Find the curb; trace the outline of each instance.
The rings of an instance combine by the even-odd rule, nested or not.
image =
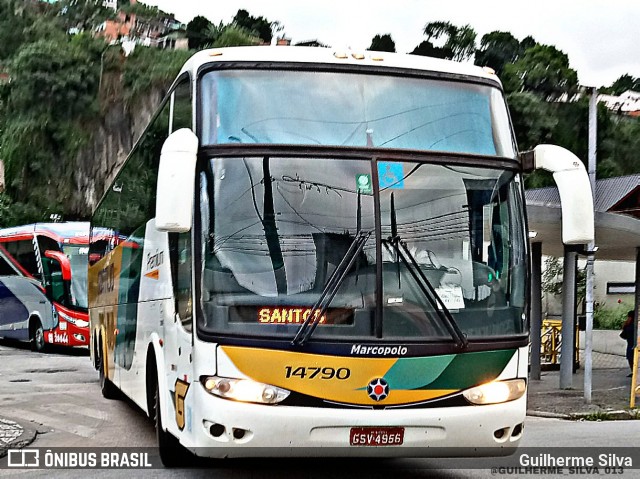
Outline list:
[[[33,428],[25,427],[14,421],[1,417],[0,418],[0,458],[4,457],[9,449],[17,449],[22,448],[32,443],[35,439],[37,434],[37,430]]]
[[[640,412],[633,410],[617,410],[605,411],[605,410],[577,413],[571,413],[567,414],[541,411],[527,410],[526,416],[570,420],[587,420],[595,422],[600,421],[623,420],[640,420]]]
[[[571,415],[567,414],[549,412],[541,411],[527,410],[526,413],[527,416],[547,418],[562,419],[567,420],[572,419]]]

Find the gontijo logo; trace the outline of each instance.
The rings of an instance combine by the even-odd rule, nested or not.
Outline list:
[[[156,250],[155,254],[148,253],[147,256],[146,268],[147,272],[145,276],[155,280],[159,280],[159,267],[163,264],[164,260],[164,252]]]

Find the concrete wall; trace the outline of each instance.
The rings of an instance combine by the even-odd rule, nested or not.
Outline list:
[[[597,352],[622,356],[625,356],[626,350],[626,341],[619,337],[620,331],[610,330],[593,330],[592,339],[593,351]],[[584,349],[585,341],[585,333],[580,330],[579,337],[579,341],[580,349]]]
[[[594,266],[594,298],[597,303],[606,308],[615,308],[620,303],[624,304],[627,309],[633,309],[634,305],[634,294],[607,294],[607,282],[635,282],[635,262],[613,261],[599,261],[596,259]],[[542,309],[543,317],[557,317],[562,315],[562,296],[556,297],[545,294],[543,294]],[[581,269],[585,267],[585,261],[581,259],[578,263],[578,268]],[[544,261],[545,257],[543,257],[543,269],[544,267]]]

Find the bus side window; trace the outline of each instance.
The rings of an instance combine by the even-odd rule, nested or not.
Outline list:
[[[8,254],[12,256],[21,267],[25,269],[29,274],[38,279],[40,279],[40,273],[38,269],[33,240],[31,238],[26,240],[13,240],[5,242],[4,246]]]
[[[60,265],[58,262],[49,258],[43,258],[44,284],[47,295],[51,300],[66,306],[67,301],[65,301],[65,286]]]
[[[173,289],[175,301],[175,307],[183,326],[187,331],[191,331],[192,327],[192,288],[191,281],[192,275],[191,232],[184,233],[169,233],[169,243],[173,284]]]
[[[189,76],[186,76],[176,87],[172,96],[172,115],[171,132],[184,128],[192,129],[192,102]]]
[[[18,274],[16,270],[9,264],[7,260],[0,255],[0,276],[13,276]]]

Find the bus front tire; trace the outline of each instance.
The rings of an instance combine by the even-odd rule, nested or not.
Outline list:
[[[188,460],[190,456],[189,451],[180,444],[177,438],[163,428],[160,404],[160,390],[157,382],[156,382],[154,402],[154,416],[159,454],[161,460],[164,466],[169,468],[176,467],[185,466],[189,464]]]
[[[36,318],[33,318],[30,327],[30,335],[31,349],[36,352],[40,352],[44,351],[46,344],[44,338],[44,330],[42,324],[40,320]]]

